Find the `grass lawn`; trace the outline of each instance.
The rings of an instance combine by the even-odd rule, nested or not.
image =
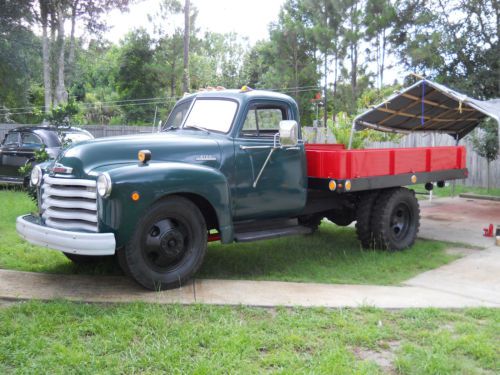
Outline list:
[[[397,253],[361,249],[355,235],[353,228],[341,228],[331,224],[323,223],[318,233],[310,236],[294,237],[244,244],[223,245],[216,243],[210,244],[205,262],[197,277],[204,278],[221,278],[333,283],[396,284],[426,270],[438,267],[457,258],[444,252],[448,245],[440,242],[419,240],[412,249]],[[0,235],[2,239],[0,246],[0,268],[39,272],[64,273],[117,274],[121,271],[112,260],[93,266],[75,266],[59,252],[35,247],[20,239],[15,232],[15,218],[19,215],[35,210],[35,206],[23,193],[9,190],[0,192]]]
[[[454,195],[457,196],[462,193],[472,193],[481,195],[500,196],[500,188],[492,188],[488,191],[486,188],[466,186],[457,184],[455,187]],[[453,190],[451,183],[449,185],[442,188],[434,187],[433,192],[434,197],[449,197],[453,195]],[[423,184],[418,184],[413,186],[409,186],[407,187],[412,188],[418,192],[427,192]]]
[[[112,305],[92,305],[57,301],[48,303],[30,302],[0,309],[0,373],[48,373],[61,374],[84,373],[169,373],[212,374],[229,373],[251,374],[274,372],[289,374],[304,373],[333,374],[382,374],[391,373],[414,374],[471,374],[498,373],[500,369],[500,309],[471,309],[452,311],[431,309],[392,311],[369,308],[336,310],[320,309],[264,309],[239,307],[193,306],[132,304]]]

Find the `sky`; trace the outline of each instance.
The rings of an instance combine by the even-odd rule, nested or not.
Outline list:
[[[280,8],[285,0],[191,0],[191,2],[199,11],[196,24],[200,31],[211,31],[220,33],[235,32],[244,37],[252,44],[259,40],[268,38],[268,24],[277,20]],[[129,31],[142,26],[152,32],[152,26],[148,20],[148,14],[154,15],[159,9],[160,0],[144,0],[130,6],[130,12],[124,13],[114,11],[109,14],[107,21],[112,30],[106,33],[106,38],[113,42],[117,42]],[[184,25],[181,17],[178,21],[180,28]]]

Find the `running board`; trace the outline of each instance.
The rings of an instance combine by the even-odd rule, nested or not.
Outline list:
[[[269,229],[260,231],[247,232],[235,233],[235,242],[247,242],[277,238],[294,235],[299,235],[310,234],[314,231],[312,229],[304,226],[292,226],[294,227],[289,227],[273,229]]]

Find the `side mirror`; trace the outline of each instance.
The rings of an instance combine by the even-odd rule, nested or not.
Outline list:
[[[297,146],[298,142],[298,123],[294,120],[284,120],[279,122],[279,130],[280,144],[283,146]]]

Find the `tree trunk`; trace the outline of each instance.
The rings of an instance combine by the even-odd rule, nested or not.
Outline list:
[[[71,12],[71,29],[70,34],[69,47],[67,67],[67,82],[70,86],[74,77],[74,73],[75,51],[75,36],[76,16],[76,12],[78,4],[78,0],[76,0],[72,3]]]
[[[352,42],[351,49],[351,85],[353,97],[354,99],[356,98],[357,84],[357,68],[358,56],[357,45],[355,45],[355,42]]]
[[[52,106],[52,86],[51,77],[50,54],[50,45],[48,35],[48,12],[47,5],[44,1],[40,1],[40,11],[42,27],[42,50],[43,70],[44,92],[44,97],[45,113],[49,112]]]
[[[184,63],[183,86],[183,92],[189,92],[190,88],[189,64],[189,55],[190,33],[190,0],[185,0],[184,15],[185,26],[184,29]]]
[[[328,68],[327,70],[328,58],[327,60],[328,55],[326,51],[325,50],[324,70],[325,79],[324,88],[324,127],[327,128],[327,121],[328,117],[327,110],[327,78]]]
[[[171,97],[175,97],[176,95],[175,91],[176,87],[176,77],[175,73],[176,65],[176,61],[175,55],[172,62],[171,68],[170,87]]]
[[[383,87],[383,83],[385,64],[385,57],[387,45],[386,29],[384,27],[382,34],[382,44],[381,57],[380,76],[380,80],[381,88]]]
[[[490,190],[490,165],[491,163],[489,159],[487,159],[487,191],[489,194]]]
[[[55,96],[55,104],[58,105],[67,101],[67,94],[64,81],[65,51],[64,28],[64,22],[65,20],[62,5],[57,9],[57,43],[58,47],[57,70],[57,82]]]

